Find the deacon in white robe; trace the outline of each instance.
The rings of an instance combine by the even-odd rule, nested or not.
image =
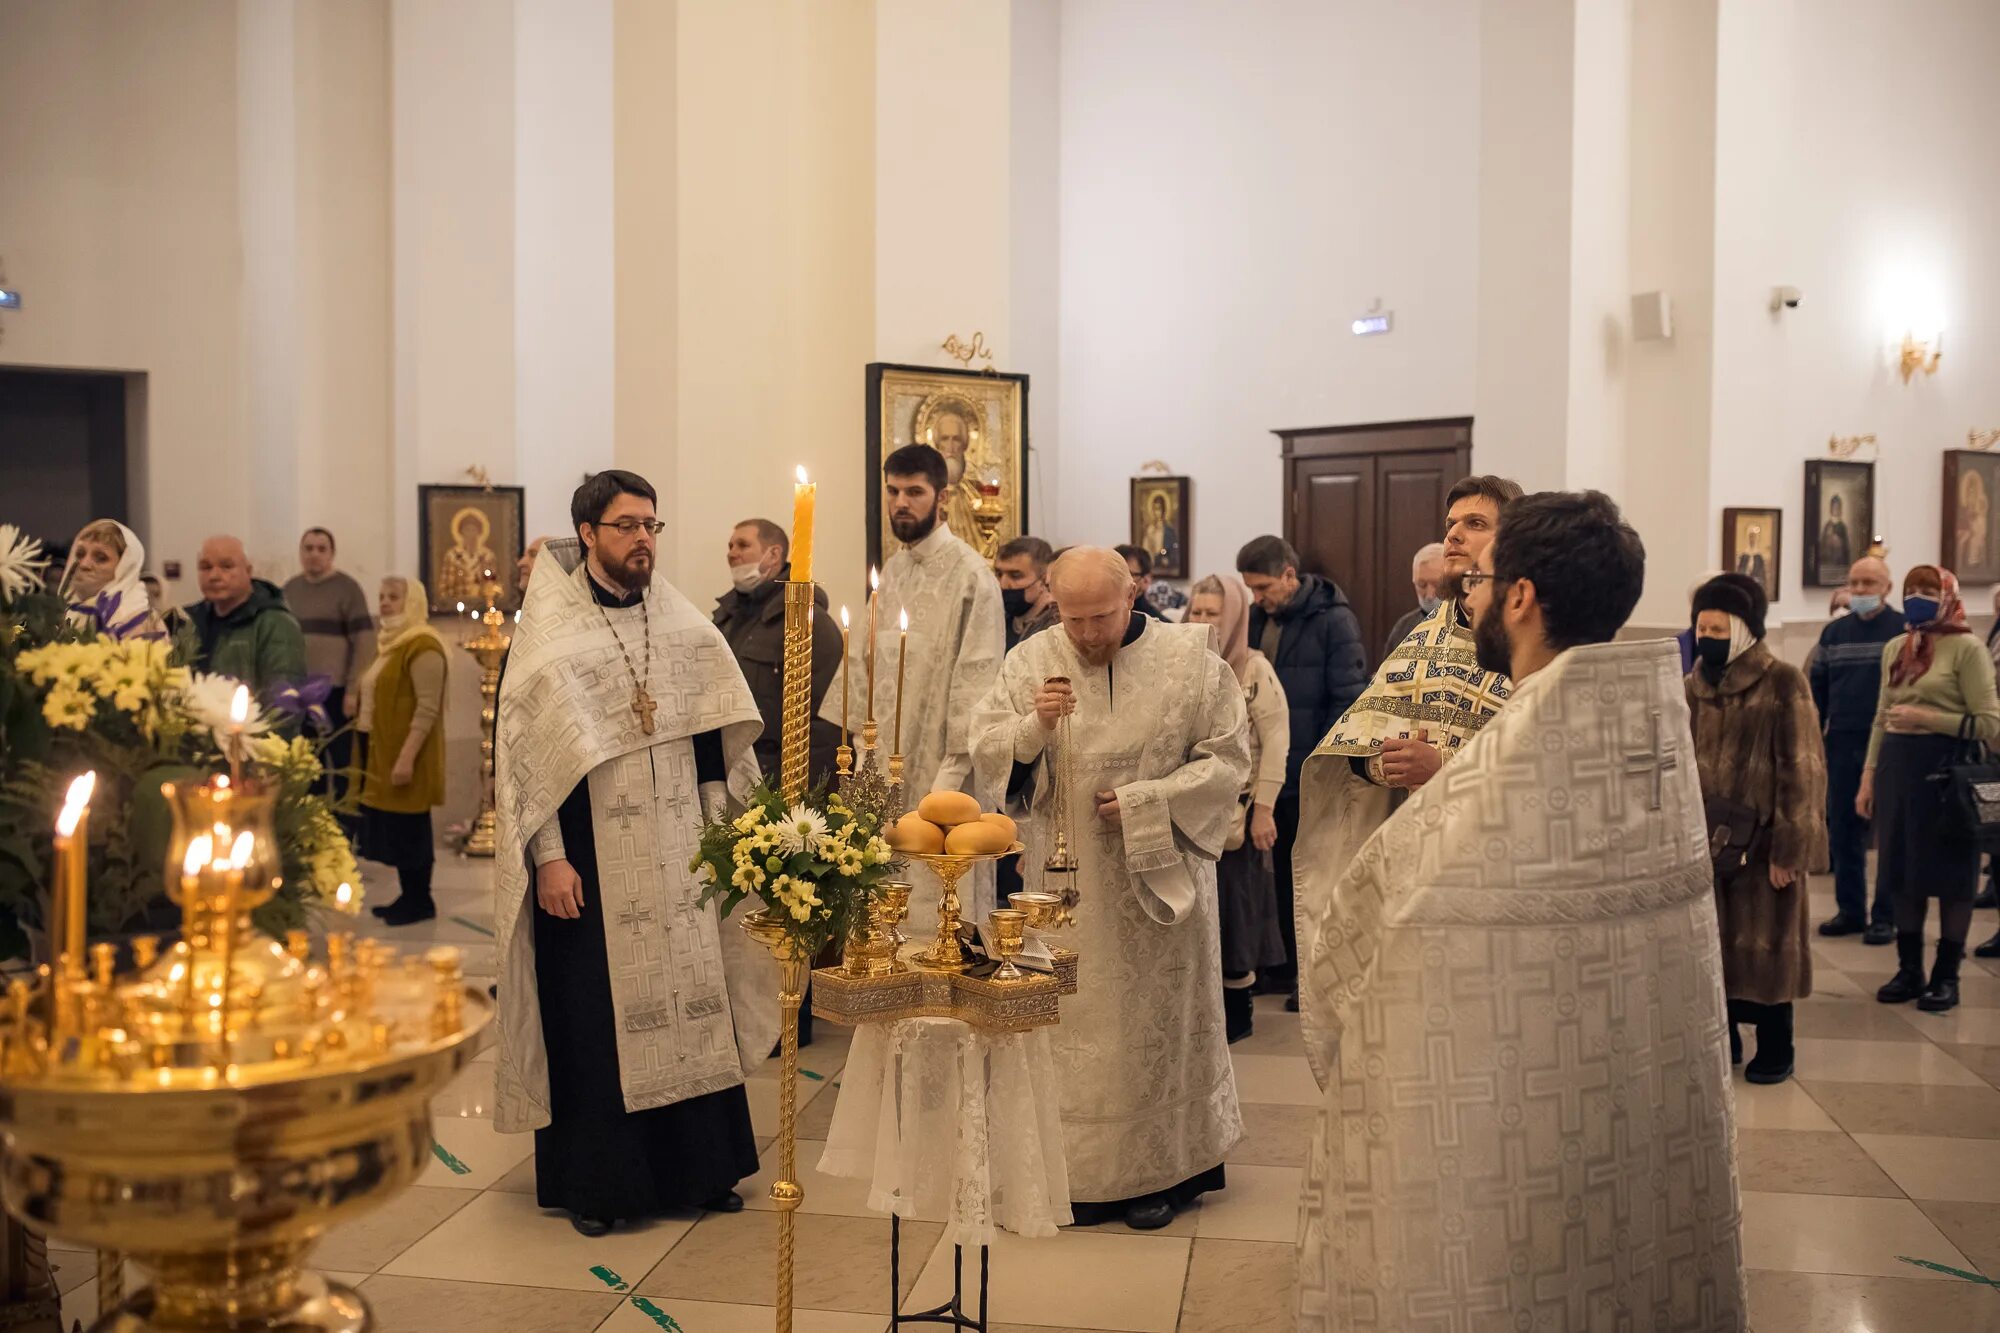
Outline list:
[[[1676,646],[1670,641],[1612,643],[1643,583],[1643,548],[1607,498],[1587,493],[1530,496],[1510,507],[1469,593],[1481,665],[1507,670],[1517,687],[1505,709],[1369,838],[1334,886],[1332,906],[1300,981],[1321,1021],[1307,1038],[1327,1096],[1303,1185],[1299,1329],[1317,1333],[1450,1328],[1476,1333],[1522,1328],[1717,1333],[1744,1327],[1744,1291],[1720,952],[1702,803]],[[1307,834],[1301,826],[1300,859],[1318,855]]]
[[[927,445],[911,445],[893,452],[885,463],[885,519],[902,546],[883,565],[873,616],[876,645],[873,714],[880,728],[880,760],[885,761],[895,741],[900,665],[901,671],[901,750],[904,756],[905,804],[911,808],[932,791],[967,791],[987,810],[996,810],[1000,791],[977,786],[967,736],[974,708],[997,679],[1005,649],[1005,624],[998,582],[988,564],[944,523],[938,496],[945,486],[944,458]],[[856,748],[867,702],[868,616],[852,627],[846,671],[853,690],[851,702],[843,699],[849,684],[837,679],[829,686],[819,715],[838,724],[849,707]],[[922,893],[913,895],[904,934],[919,939],[935,934],[937,902]],[[967,896],[967,917],[992,909],[993,874],[984,866]],[[901,612],[910,618],[906,642],[898,632]]]
[[[641,525],[620,533],[615,521],[652,522],[651,489],[631,474],[610,473],[585,481],[585,511],[600,513],[589,557],[572,541],[549,541],[529,588],[502,682],[497,727],[496,935],[501,962],[495,1129],[536,1133],[537,1191],[541,1206],[568,1210],[584,1235],[675,1207],[741,1208],[733,1184],[758,1168],[743,1079],[769,1053],[778,1031],[775,963],[731,921],[719,921],[689,869],[703,817],[758,781],[752,745],[762,725],[758,709],[726,642],[706,616],[652,570],[652,534]]]
[[[1131,610],[1131,576],[1121,556],[1087,546],[1067,551],[1049,573],[1063,612],[1062,625],[1017,644],[978,712],[971,743],[980,780],[1028,799],[1040,837],[1022,858],[1027,890],[1060,888],[1043,870],[1055,822],[1053,764],[1070,774],[1067,817],[1081,869],[1073,942],[1081,956],[1078,994],[1064,1000],[1062,1022],[1052,1033],[1061,1085],[1061,1112],[1074,1215],[1080,1225],[1120,1219],[1141,1230],[1165,1225],[1201,1192],[1223,1187],[1223,1157],[1243,1133],[1223,1020],[1215,865],[1234,821],[1249,762],[1246,704],[1231,669],[1212,649],[1209,626],[1167,624]],[[1059,754],[1057,722],[1067,712],[1069,754]]]

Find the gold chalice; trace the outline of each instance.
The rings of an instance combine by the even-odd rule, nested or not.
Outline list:
[[[1031,891],[1018,891],[1008,895],[1011,906],[1025,915],[1027,927],[1038,931],[1049,928],[1055,921],[1061,906],[1060,896],[1051,893]]]
[[[994,954],[1002,960],[994,975],[996,981],[1014,981],[1022,979],[1023,973],[1015,966],[1013,959],[1023,951],[1026,914],[1016,909],[994,909],[988,913],[989,938]]]
[[[995,861],[1024,851],[1022,844],[1016,842],[998,853],[911,853],[910,858],[928,866],[940,882],[939,924],[935,941],[930,949],[916,955],[913,962],[928,969],[955,972],[963,971],[965,967],[960,955],[957,933],[961,921],[958,885],[968,871],[979,863]]]

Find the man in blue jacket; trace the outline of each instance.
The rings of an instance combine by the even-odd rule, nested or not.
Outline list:
[[[1359,623],[1344,592],[1328,578],[1299,572],[1298,554],[1280,537],[1269,535],[1254,539],[1240,550],[1236,566],[1256,601],[1250,613],[1249,639],[1275,666],[1289,707],[1290,740],[1285,783],[1273,811],[1279,834],[1273,852],[1281,933],[1289,962],[1283,969],[1259,969],[1262,989],[1292,992],[1289,1008],[1296,1008],[1292,851],[1299,820],[1299,773],[1305,757],[1368,685],[1369,673]]]
[[[1904,615],[1885,601],[1892,585],[1888,565],[1874,557],[1865,557],[1852,564],[1847,583],[1849,615],[1830,621],[1821,633],[1808,676],[1823,730],[1827,768],[1828,829],[1836,892],[1837,915],[1819,926],[1820,935],[1832,937],[1861,933],[1867,945],[1887,945],[1895,939],[1893,904],[1878,882],[1871,914],[1867,897],[1867,852],[1870,840],[1869,824],[1854,808],[1881,689],[1881,665],[1885,645],[1905,630]]]

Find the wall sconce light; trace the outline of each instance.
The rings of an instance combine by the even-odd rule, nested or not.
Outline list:
[[[1938,331],[1922,339],[1911,332],[1905,332],[1897,351],[1897,368],[1904,383],[1908,383],[1919,370],[1927,376],[1935,374],[1942,356],[1942,332]]]

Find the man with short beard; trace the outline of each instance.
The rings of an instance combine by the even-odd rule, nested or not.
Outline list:
[[[1164,1227],[1201,1193],[1224,1187],[1223,1159],[1243,1132],[1225,1033],[1215,864],[1241,812],[1236,800],[1249,774],[1247,711],[1234,671],[1212,648],[1209,626],[1162,623],[1134,610],[1130,568],[1114,550],[1076,546],[1057,559],[1050,573],[1062,623],[1016,646],[974,720],[973,751],[982,782],[1007,788],[1032,809],[1023,873],[1029,890],[1056,888],[1043,869],[1057,815],[1050,764],[1062,761],[1070,773],[1067,814],[1081,866],[1074,941],[1087,961],[1052,1039],[1061,1071],[1060,1106],[1074,1219],[1083,1226],[1117,1220],[1139,1230]],[[1067,756],[1053,754],[1053,737],[1062,718],[1068,717]]]
[[[1362,845],[1332,886],[1329,924],[1300,963],[1306,1052],[1325,1095],[1302,1191],[1298,1330],[1436,1327],[1436,1311],[1457,1311],[1467,1327],[1603,1328],[1636,1323],[1661,1333],[1734,1333],[1745,1326],[1745,1291],[1719,934],[1700,777],[1677,650],[1670,640],[1615,641],[1641,594],[1645,549],[1608,497],[1588,492],[1532,494],[1507,505],[1494,540],[1462,581],[1478,666],[1514,682],[1506,707]],[[1308,865],[1321,851],[1303,827],[1297,855]]]
[[[927,444],[913,444],[894,451],[884,463],[884,516],[901,547],[884,564],[873,620],[877,637],[873,715],[879,725],[884,757],[893,745],[901,654],[901,750],[905,757],[905,801],[911,807],[932,791],[968,791],[991,811],[1000,793],[975,787],[967,730],[973,709],[997,677],[1006,646],[1001,591],[985,560],[944,523],[940,500],[948,483],[945,459]],[[854,729],[859,731],[867,698],[867,617],[865,613],[852,626],[849,661]],[[968,900],[967,920],[982,920],[993,905],[993,873],[983,866]],[[916,895],[904,932],[921,939],[936,926],[936,902]],[[837,681],[829,686],[820,716],[839,724],[846,687]],[[909,615],[907,645],[898,640],[899,612]]]
[[[1299,779],[1298,834],[1292,854],[1296,957],[1301,969],[1319,931],[1327,926],[1331,888],[1357,850],[1411,791],[1425,785],[1448,759],[1470,741],[1508,698],[1509,684],[1504,669],[1490,670],[1474,660],[1471,622],[1459,583],[1493,542],[1504,506],[1522,494],[1518,484],[1500,477],[1470,476],[1455,484],[1447,496],[1443,601],[1396,646],[1365,690],[1303,761]],[[1311,826],[1320,852],[1311,858],[1297,853]]]
[[[536,1190],[540,1206],[567,1210],[580,1234],[599,1237],[614,1225],[695,1206],[733,1213],[744,1206],[733,1186],[759,1168],[743,1079],[769,1052],[778,1030],[774,964],[733,922],[720,921],[688,865],[706,812],[714,816],[758,781],[752,745],[763,725],[755,700],[722,634],[679,591],[655,575],[656,495],[643,477],[613,469],[588,478],[571,500],[577,538],[550,541],[515,635],[498,701],[496,914],[501,976],[495,1128],[505,1133],[535,1132]]]

